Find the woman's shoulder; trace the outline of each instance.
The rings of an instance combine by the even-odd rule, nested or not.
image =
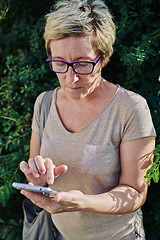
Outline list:
[[[36,102],[41,102],[46,92],[47,91],[45,91],[41,92],[38,96],[37,95]]]
[[[43,99],[46,93],[52,91],[53,93],[53,97],[57,90],[57,88],[53,90],[45,91],[41,92],[37,97],[35,103],[35,105],[39,105],[37,106],[41,105]]]
[[[137,93],[130,90],[128,90],[120,86],[119,85],[119,90],[117,96],[119,98],[120,102],[126,106],[131,107],[133,105],[134,107],[141,104],[144,105],[142,104],[146,104],[146,99],[144,97]]]

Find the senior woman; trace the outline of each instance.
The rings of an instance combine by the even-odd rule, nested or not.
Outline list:
[[[70,1],[60,1],[55,7],[52,12],[47,15],[47,21],[44,35],[48,56],[47,60],[52,71],[56,73],[60,86],[54,90],[50,111],[43,133],[42,143],[40,148],[39,124],[40,106],[45,93],[40,94],[35,102],[30,149],[30,158],[28,162],[21,162],[20,167],[26,176],[28,181],[36,185],[44,185],[48,183],[50,187],[61,191],[53,198],[22,190],[22,193],[34,203],[49,212],[56,227],[67,240],[98,240],[103,239],[122,240],[134,240],[138,236],[145,240],[140,214],[140,207],[144,204],[147,194],[147,185],[144,177],[147,169],[152,163],[155,140],[155,132],[148,107],[144,98],[133,92],[129,91],[118,85],[113,84],[101,76],[101,70],[108,62],[112,54],[115,37],[115,27],[110,12],[102,0],[89,1],[85,0],[72,0]]]

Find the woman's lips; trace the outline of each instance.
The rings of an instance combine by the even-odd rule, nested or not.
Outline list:
[[[72,91],[75,91],[81,89],[81,87],[70,87],[68,88]]]

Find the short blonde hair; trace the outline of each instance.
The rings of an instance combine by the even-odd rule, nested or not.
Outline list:
[[[95,47],[98,49],[101,55],[102,66],[106,65],[113,52],[113,45],[115,41],[115,25],[112,19],[112,16],[108,9],[108,8],[102,0],[62,0],[57,3],[53,8],[53,9],[50,13],[46,15],[47,19],[45,29],[44,36],[46,47],[47,52],[50,53],[49,44],[51,40],[57,40],[74,35],[83,36],[90,34],[94,34],[93,42]]]

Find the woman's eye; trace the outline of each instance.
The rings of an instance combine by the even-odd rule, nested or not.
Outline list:
[[[60,67],[63,66],[67,65],[66,64],[62,62],[55,62],[56,65]]]
[[[84,62],[80,62],[82,63],[78,63],[77,62],[76,67],[88,67],[89,64]]]

